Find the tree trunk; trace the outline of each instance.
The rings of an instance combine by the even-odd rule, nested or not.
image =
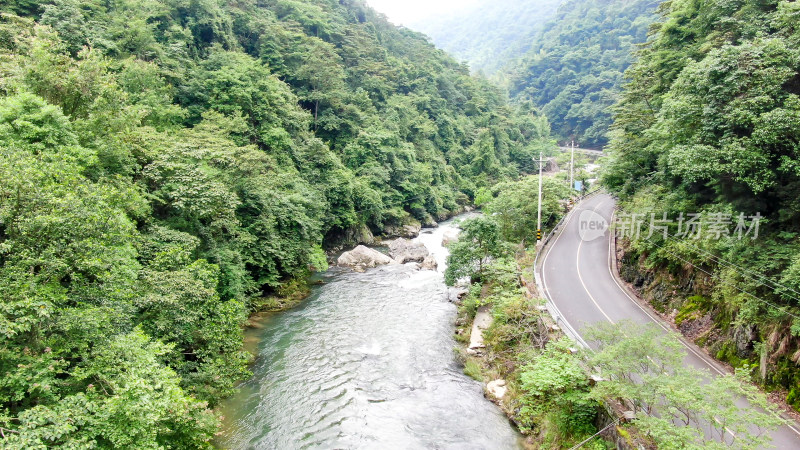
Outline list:
[[[314,122],[314,130],[316,133],[317,129],[318,112],[319,106],[319,100],[316,100],[315,103]]]

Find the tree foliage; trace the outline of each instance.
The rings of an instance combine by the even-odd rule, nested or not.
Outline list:
[[[480,279],[488,265],[494,260],[501,258],[509,253],[509,245],[502,238],[499,225],[493,217],[481,216],[465,220],[460,226],[462,230],[457,241],[449,246],[450,254],[447,260],[447,268],[445,272],[445,280],[447,284],[452,286],[460,279],[467,277],[471,279]]]
[[[762,215],[758,239],[724,235],[720,240],[704,234],[698,238],[676,237],[674,225],[667,240],[659,236],[631,241],[632,254],[645,256],[647,265],[675,273],[694,267],[693,272],[710,274],[709,287],[699,294],[709,298],[696,312],[717,318],[715,326],[724,331],[718,340],[710,343],[717,355],[738,366],[761,366],[762,382],[796,391],[798,376],[796,365],[800,343],[795,336],[798,300],[796,263],[800,250],[797,193],[800,173],[796,170],[800,123],[800,60],[797,3],[782,1],[748,2],[706,2],[672,1],[661,6],[661,20],[628,73],[629,80],[616,113],[610,157],[602,180],[622,198],[624,208],[631,213],[677,216],[680,212],[733,217],[732,230],[740,216]],[[747,342],[732,343],[742,330],[750,330]],[[695,307],[684,300],[673,305],[677,309]]]
[[[677,338],[652,325],[644,326],[624,322],[619,324],[601,324],[590,328],[586,334],[588,340],[598,349],[588,357],[588,366],[598,369],[605,379],[592,388],[591,397],[597,399],[611,398],[624,400],[633,406],[637,419],[632,423],[642,432],[653,440],[659,448],[755,448],[767,445],[770,439],[767,432],[775,429],[783,423],[776,408],[762,392],[748,382],[745,374],[713,376],[707,371],[684,366],[684,350]],[[747,399],[748,405],[743,407],[740,399]]]
[[[555,17],[548,23],[527,52],[509,66],[509,84],[511,95],[519,100],[529,100],[541,108],[554,125],[554,135],[563,143],[573,139],[580,145],[591,148],[602,148],[608,141],[607,133],[612,121],[612,108],[617,102],[623,81],[623,73],[633,61],[636,45],[645,41],[658,1],[650,0],[625,1],[613,0],[592,1],[572,0],[561,4]]]
[[[504,76],[503,70],[508,62],[527,52],[536,42],[542,30],[556,15],[561,0],[505,0],[495,1],[482,0],[473,6],[450,11],[445,15],[437,15],[425,18],[407,25],[428,35],[436,46],[447,51],[460,60],[467,62],[473,71],[482,73],[492,78],[500,78]]]
[[[538,197],[539,181],[538,176],[529,176],[518,181],[498,183],[488,191],[494,196],[486,200],[484,210],[496,218],[500,226],[503,238],[510,242],[521,242],[532,245],[536,242],[538,219]],[[542,185],[542,229],[549,229],[556,225],[566,211],[565,201],[571,196],[571,190],[563,180],[551,177],[544,177]]]
[[[446,217],[469,203],[477,190],[530,169],[530,155],[549,145],[549,124],[534,108],[509,106],[501,92],[428,43],[422,35],[393,26],[359,1],[137,1],[0,1],[0,259],[0,370],[0,422],[6,447],[207,448],[218,423],[212,409],[247,372],[248,355],[242,351],[242,324],[258,300],[325,266],[322,248],[366,227],[375,233],[404,223]]]

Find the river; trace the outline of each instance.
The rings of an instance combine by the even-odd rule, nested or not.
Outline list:
[[[481,384],[464,375],[454,355],[453,323],[457,309],[448,299],[448,292],[442,277],[447,250],[441,246],[442,235],[455,228],[451,220],[432,230],[424,230],[419,238],[437,258],[439,271],[420,271],[409,265],[384,266],[361,274],[334,267],[322,276],[323,283],[314,288],[309,298],[296,308],[264,319],[260,328],[249,333],[249,338],[257,343],[257,358],[252,369],[254,376],[240,386],[240,392],[223,404],[224,424],[216,445],[223,448],[240,449],[353,448],[406,449],[517,449],[521,442],[519,435],[498,408],[483,397]]]

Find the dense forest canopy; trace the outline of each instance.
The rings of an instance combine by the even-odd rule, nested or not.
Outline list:
[[[241,324],[263,296],[325,264],[323,249],[367,229],[375,233],[399,224],[443,218],[470,203],[477,190],[532,168],[532,156],[551,146],[548,123],[531,104],[510,106],[497,88],[468,74],[468,69],[428,43],[423,35],[393,26],[359,1],[339,0],[164,0],[94,0],[0,1],[0,288],[4,295],[0,310],[0,420],[4,448],[67,447],[207,447],[218,422],[211,410],[246,373],[248,355],[241,351]]]
[[[555,137],[564,143],[573,139],[582,147],[601,148],[608,142],[607,133],[612,121],[612,108],[618,100],[625,70],[633,62],[636,45],[645,41],[649,28],[655,17],[654,12],[660,0],[568,0],[560,6],[556,15],[548,24],[527,53],[509,65],[509,89],[512,97],[520,101],[533,101],[552,122]]]
[[[617,109],[604,182],[623,198],[623,207],[630,213],[677,216],[680,212],[727,218],[737,226],[739,217],[762,216],[758,239],[727,236],[719,240],[705,232],[695,236],[642,238],[632,242],[632,260],[639,258],[649,267],[663,268],[690,285],[699,296],[659,306],[679,309],[683,317],[713,317],[715,327],[706,342],[719,356],[735,365],[759,368],[766,384],[786,387],[790,404],[800,408],[800,372],[796,369],[800,358],[800,203],[800,12],[800,4],[789,1],[707,1],[674,0],[661,5],[662,18],[628,74],[629,80]]]
[[[466,61],[472,70],[493,77],[503,77],[503,69],[508,62],[524,54],[537,42],[544,27],[556,14],[557,9],[562,0],[483,0],[478,4],[463,10],[456,10],[451,14],[425,18],[409,25],[414,29],[421,31],[430,37],[436,46],[445,50],[460,60]]]
[[[531,0],[521,1],[506,0],[497,2],[486,2],[448,17],[430,17],[411,26],[430,35],[435,44],[470,64],[472,70],[484,73],[507,90],[515,102],[531,102],[542,110],[553,125],[554,137],[565,144],[574,139],[578,145],[589,148],[601,148],[608,143],[608,131],[612,121],[612,110],[619,98],[619,93],[624,82],[623,73],[634,60],[636,47],[645,40],[660,0]]]

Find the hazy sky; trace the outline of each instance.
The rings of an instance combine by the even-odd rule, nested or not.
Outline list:
[[[367,0],[368,4],[378,11],[385,14],[395,24],[409,25],[414,23],[421,19],[437,14],[446,14],[455,10],[464,9],[479,2],[479,0]]]

